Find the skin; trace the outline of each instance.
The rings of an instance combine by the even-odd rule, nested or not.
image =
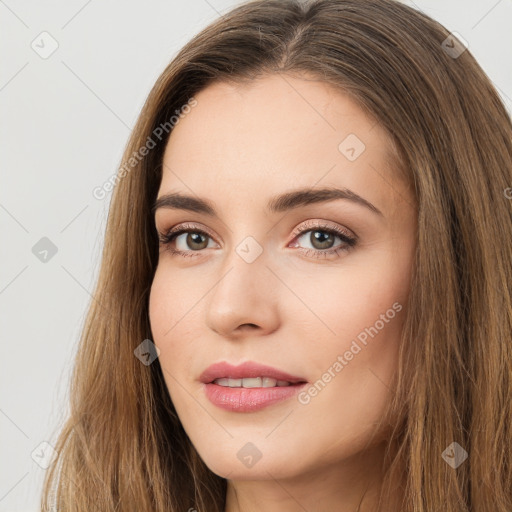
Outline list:
[[[165,151],[162,182],[157,196],[177,191],[209,200],[219,213],[219,218],[178,209],[158,208],[154,223],[161,234],[186,221],[213,234],[201,247],[183,233],[171,246],[193,254],[193,258],[174,255],[162,245],[150,297],[150,322],[168,390],[184,428],[204,462],[215,473],[229,480],[225,512],[278,511],[375,511],[382,478],[385,442],[391,423],[383,421],[392,392],[415,247],[416,217],[413,193],[390,163],[391,143],[386,131],[344,94],[308,76],[269,75],[244,85],[214,83],[195,96],[199,104],[175,126]],[[374,325],[396,302],[403,307],[360,350],[306,405],[295,397],[252,413],[228,412],[213,405],[206,397],[198,377],[210,364],[224,360],[236,365],[248,360],[267,364],[315,383],[347,350],[364,329]],[[312,204],[281,213],[271,213],[265,209],[270,197],[299,188],[321,188],[325,186],[350,189],[378,208],[382,216],[346,198]],[[357,245],[326,258],[315,258],[311,253],[345,245],[335,234],[327,247],[310,240],[316,229],[303,224],[310,219],[340,227],[357,236]],[[367,147],[353,162],[337,147],[350,134],[355,134]],[[264,252],[249,264],[235,250],[248,235],[255,239]],[[236,455],[250,441],[261,453],[260,461],[248,468]],[[291,235],[296,227],[304,230],[300,236]]]

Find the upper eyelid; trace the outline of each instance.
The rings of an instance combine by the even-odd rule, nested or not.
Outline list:
[[[201,225],[195,223],[183,222],[172,228],[163,232],[164,236],[168,236],[185,231],[199,231],[204,232],[213,239],[215,239],[215,235],[207,228]]]
[[[346,236],[357,240],[359,238],[354,231],[331,221],[320,220],[316,219],[308,219],[300,224],[291,232],[294,237],[304,234],[306,232],[316,229],[336,232],[340,231]]]

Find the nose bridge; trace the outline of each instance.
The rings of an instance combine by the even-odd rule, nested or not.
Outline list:
[[[243,324],[253,324],[266,332],[275,330],[277,321],[277,306],[272,288],[273,286],[272,274],[267,267],[268,261],[267,254],[262,245],[253,236],[246,236],[226,254],[218,280],[212,291],[207,312],[207,322],[210,328],[219,333],[227,336]]]

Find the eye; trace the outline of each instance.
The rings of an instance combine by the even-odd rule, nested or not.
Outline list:
[[[293,244],[287,247],[297,247],[300,252],[316,258],[327,258],[349,250],[357,243],[357,238],[347,230],[334,224],[330,224],[320,221],[307,221],[293,232]],[[192,224],[181,224],[178,228],[174,228],[164,234],[159,234],[160,244],[173,255],[188,257],[200,256],[203,249],[215,247],[209,243],[213,240],[213,236],[205,230],[199,228]],[[306,244],[310,243],[310,247],[303,247],[296,242],[304,238]],[[336,238],[342,243],[334,246]]]
[[[165,234],[159,234],[160,243],[173,254],[174,254],[186,257],[191,256],[195,256],[194,252],[199,252],[206,248],[210,248],[208,239],[212,240],[211,235],[205,231],[197,228],[195,225],[183,224],[178,229],[174,229]],[[174,244],[176,248],[173,247]]]
[[[299,247],[299,250],[308,256],[319,258],[326,258],[338,255],[351,249],[357,242],[357,238],[348,231],[336,225],[327,224],[321,221],[307,221],[294,232],[295,235],[293,247]],[[297,241],[304,239],[303,243],[310,244],[310,247],[300,247],[297,243]],[[341,244],[335,245],[335,239],[341,240]],[[304,228],[314,228],[312,229],[302,229]]]

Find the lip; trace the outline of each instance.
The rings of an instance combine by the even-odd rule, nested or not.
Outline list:
[[[305,379],[290,374],[272,367],[249,361],[237,366],[224,362],[217,363],[207,368],[201,375],[199,379],[202,383],[207,398],[215,405],[220,408],[234,412],[253,412],[264,408],[272,404],[286,400],[292,397],[305,387],[307,383]],[[212,383],[216,378],[237,378],[272,377],[277,380],[286,380],[292,385],[261,388],[231,388]]]
[[[203,372],[199,378],[200,381],[206,384],[212,383],[215,379],[222,378],[229,378],[238,379],[242,378],[269,377],[279,380],[284,380],[294,384],[308,382],[304,378],[296,376],[290,374],[272,367],[251,361],[248,361],[237,366],[232,365],[226,362],[222,362],[216,363],[210,366]]]

